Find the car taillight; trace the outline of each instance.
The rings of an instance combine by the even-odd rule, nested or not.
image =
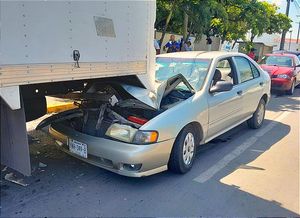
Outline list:
[[[127,119],[132,122],[135,123],[142,125],[143,125],[149,121],[146,119],[133,116],[129,116]]]

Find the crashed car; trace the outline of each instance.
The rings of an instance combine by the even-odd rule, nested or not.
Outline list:
[[[40,123],[36,129],[42,128],[50,124],[49,131],[63,150],[73,156],[89,163],[122,175],[136,177],[147,176],[169,169],[177,173],[185,173],[190,170],[195,159],[197,146],[207,142],[247,120],[250,128],[258,128],[262,126],[265,113],[265,107],[270,97],[270,76],[245,55],[238,53],[212,52],[199,52],[185,52],[165,54],[157,56],[156,67],[156,74],[157,90],[152,92],[125,79],[117,82],[106,79],[102,82],[87,84],[84,91],[67,94],[67,98],[74,99],[78,108],[62,112],[48,118]]]

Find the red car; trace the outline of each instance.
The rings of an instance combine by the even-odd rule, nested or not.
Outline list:
[[[292,54],[284,53],[277,53],[275,54],[268,54],[264,56],[260,62],[262,69],[268,72],[271,78],[271,89],[283,92],[292,95],[296,86],[300,83],[300,63],[299,59],[296,55]]]

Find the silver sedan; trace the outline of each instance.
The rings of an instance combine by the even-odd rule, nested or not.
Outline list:
[[[138,177],[151,175],[168,169],[177,173],[186,173],[191,169],[194,161],[197,147],[207,142],[246,121],[250,128],[260,128],[263,124],[266,105],[270,97],[270,76],[252,60],[240,53],[210,52],[199,52],[185,52],[166,54],[157,56],[156,67],[156,75],[157,89],[155,93],[146,89],[134,78],[119,80],[107,80],[88,84],[83,92],[77,93],[69,93],[66,97],[74,99],[78,108],[57,114],[43,121],[38,127],[38,129],[51,124],[49,130],[61,149],[75,157],[100,167],[122,175]]]

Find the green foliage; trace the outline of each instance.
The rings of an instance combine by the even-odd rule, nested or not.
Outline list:
[[[199,39],[204,34],[208,36],[217,36],[221,37],[222,41],[236,41],[239,39],[245,39],[247,32],[251,31],[251,42],[255,36],[259,36],[265,33],[271,34],[286,31],[291,27],[291,20],[285,15],[277,12],[277,8],[276,6],[265,1],[247,0],[157,0],[157,18],[155,26],[157,30],[163,31],[165,27],[168,15],[172,15],[167,27],[166,31],[182,34],[184,29],[183,24],[183,15],[185,11],[189,18],[188,27],[188,31]]]

